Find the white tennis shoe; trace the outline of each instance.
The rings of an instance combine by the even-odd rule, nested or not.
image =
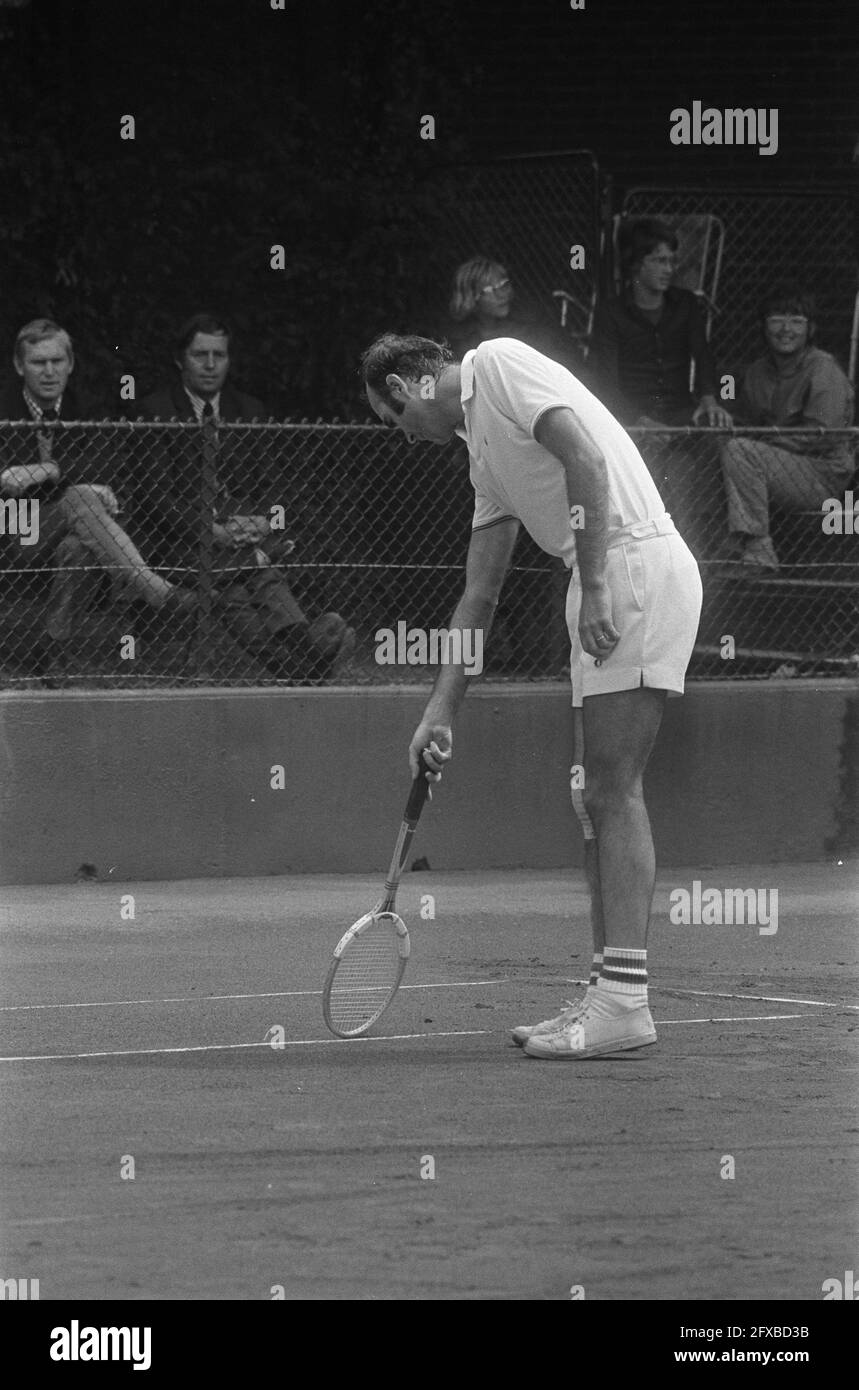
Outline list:
[[[574,1023],[579,1017],[585,1006],[584,999],[577,1002],[565,1000],[564,1007],[559,1015],[553,1018],[534,1025],[520,1025],[512,1030],[512,1039],[518,1046],[522,1046],[533,1037],[549,1034]]]
[[[553,1032],[530,1037],[524,1044],[525,1053],[529,1056],[545,1059],[582,1059],[644,1047],[655,1043],[657,1039],[654,1023],[649,1008],[645,1006],[604,1017],[586,1006],[572,1022]]]

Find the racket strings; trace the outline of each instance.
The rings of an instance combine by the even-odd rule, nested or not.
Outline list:
[[[389,922],[375,922],[351,941],[342,954],[332,983],[329,1006],[332,1021],[345,1031],[366,1027],[381,1013],[398,985],[405,963],[400,954],[396,929]]]

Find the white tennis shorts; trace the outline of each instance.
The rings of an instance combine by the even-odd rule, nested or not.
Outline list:
[[[581,593],[577,572],[573,572],[567,598],[566,615],[571,641],[571,674],[574,706],[580,707],[584,697],[648,686],[680,695],[698,631],[702,600],[702,586],[697,563],[668,515],[655,520],[635,523],[609,537],[606,574],[612,597],[612,620],[621,638],[607,658],[599,659],[584,653],[577,632]]]

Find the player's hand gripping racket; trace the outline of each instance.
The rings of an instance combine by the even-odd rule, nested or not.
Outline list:
[[[393,999],[403,977],[410,951],[409,935],[404,923],[394,910],[398,886],[414,833],[429,790],[426,766],[420,756],[421,772],[413,782],[384,889],[384,894],[374,909],[353,924],[335,948],[323,990],[323,1014],[328,1028],[340,1038],[354,1038],[364,1033],[379,1019]]]

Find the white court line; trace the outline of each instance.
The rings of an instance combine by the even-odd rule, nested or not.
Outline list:
[[[324,1038],[289,1040],[275,1046],[270,1042],[257,1042],[205,1045],[181,1047],[88,1052],[79,1054],[53,1054],[10,1056],[0,1056],[0,1062],[14,1062],[86,1059],[196,1053],[214,1051],[265,1048],[277,1051],[293,1046],[306,1046],[318,1044],[379,1042],[450,1037],[484,1036],[500,1030],[464,1030],[398,1035],[366,1036],[352,1039]],[[660,1025],[723,1023],[732,1024],[749,1021],[774,1021],[815,1016],[806,1014],[747,1016],[700,1019],[659,1020]]]
[[[43,1226],[55,1224],[66,1224],[77,1221],[96,1220],[103,1218],[101,1213],[94,1213],[71,1216],[37,1217],[19,1218],[11,1220],[4,1220],[4,1227],[37,1226]]]
[[[246,1000],[295,997],[321,997],[322,989],[273,992],[213,995],[106,1001],[35,1003],[28,1004],[0,1006],[0,1012],[19,1011],[32,1011],[54,1009],[73,1009],[178,1003],[184,1002],[207,1003],[219,1001]],[[508,978],[489,980],[461,981],[401,985],[400,990],[420,990],[491,985],[511,982]]]
[[[781,1002],[819,1007],[842,1008],[855,1011],[859,1009],[859,1005],[788,997],[725,993],[711,991],[691,990],[650,984],[649,988],[652,993],[659,993],[696,996],[710,998],[736,999],[744,1001],[765,1002]],[[586,981],[567,979],[562,983],[585,985]]]
[[[843,1008],[855,1011],[859,1009],[859,1005],[825,1001],[801,999],[789,997],[754,995],[745,995],[670,988],[666,986],[662,992],[670,994],[693,995],[705,997],[735,999],[760,1002],[780,1002],[806,1005],[816,1007]],[[659,986],[656,986],[656,992],[659,992]]]
[[[332,1037],[284,1041],[275,1047],[271,1042],[257,1042],[222,1044],[167,1048],[155,1048],[113,1051],[101,1051],[78,1054],[56,1054],[9,1056],[0,1056],[0,1062],[67,1060],[114,1057],[195,1053],[212,1051],[263,1048],[279,1051],[286,1047],[340,1043],[358,1043],[463,1036],[476,1036],[486,1034],[493,1030],[461,1030],[449,1032],[367,1036],[349,1039]]]
[[[0,1005],[0,1012],[96,1008],[170,1004],[175,1003],[205,1003],[293,997],[321,997],[322,990],[296,990],[288,991],[176,997],[103,1001],[34,1003],[15,1005]],[[650,984],[652,993],[659,993],[760,1002],[780,1002],[819,1007],[841,1008],[859,1012],[859,1005],[788,997],[739,994],[673,988]],[[512,982],[522,986],[572,984],[584,987],[589,981],[577,979],[513,981],[510,976],[488,980],[459,981],[401,985],[400,990],[422,990],[496,985]]]
[[[784,1015],[746,1016],[732,1017],[715,1017],[704,1019],[691,1019],[671,1020],[657,1019],[659,1026],[710,1023],[731,1023],[751,1021],[770,1021],[800,1018],[813,1018],[813,1015],[805,1014],[786,1014]]]

